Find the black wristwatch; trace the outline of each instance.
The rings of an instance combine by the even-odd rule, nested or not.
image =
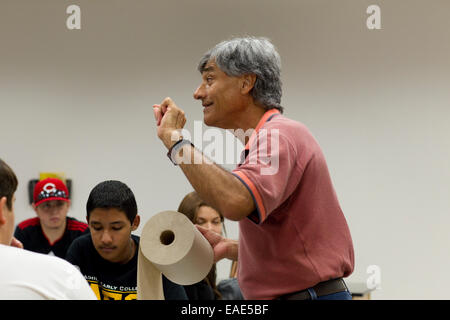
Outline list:
[[[177,154],[182,146],[188,144],[189,144],[193,147],[195,147],[191,142],[191,141],[185,139],[181,139],[171,146],[167,154],[168,157],[174,165],[178,165],[179,164],[175,162],[173,157],[171,156]]]

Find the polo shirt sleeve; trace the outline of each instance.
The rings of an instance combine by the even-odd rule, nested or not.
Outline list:
[[[257,210],[247,217],[257,224],[264,222],[270,214],[284,202],[294,190],[295,184],[288,183],[290,179],[300,179],[301,171],[297,163],[297,156],[294,147],[287,138],[280,134],[277,128],[270,130],[259,130],[255,138],[251,144],[244,162],[233,170],[233,174],[247,187],[253,198]]]

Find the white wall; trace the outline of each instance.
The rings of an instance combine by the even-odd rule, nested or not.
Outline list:
[[[251,0],[211,1],[201,0],[109,1],[2,0],[0,6],[0,157],[13,167],[20,181],[16,206],[17,222],[34,215],[28,204],[26,187],[28,180],[37,178],[40,171],[64,171],[73,181],[73,206],[70,214],[84,221],[86,199],[93,186],[106,179],[118,179],[128,184],[136,195],[143,225],[154,213],[176,208],[183,196],[192,189],[181,171],[168,161],[165,148],[157,138],[151,105],[170,95],[187,113],[189,130],[193,130],[193,120],[202,120],[201,105],[191,97],[200,80],[196,65],[203,52],[221,40],[240,35],[253,35],[270,37],[282,56],[284,92],[282,101],[287,116],[305,123],[317,137],[325,153],[338,196],[352,232],[356,254],[356,269],[349,281],[367,281],[366,267],[377,264],[381,269],[381,288],[372,294],[374,299],[449,299],[447,274],[450,267],[449,243],[450,207],[450,131],[447,126],[450,119],[450,51],[448,14],[450,3],[444,0],[352,1],[287,1]],[[82,9],[82,29],[70,31],[66,28],[66,7],[77,3]],[[366,29],[366,9],[371,3],[381,6],[382,30]],[[227,222],[228,236],[237,238],[237,224]],[[230,263],[219,265],[219,277],[227,277]]]

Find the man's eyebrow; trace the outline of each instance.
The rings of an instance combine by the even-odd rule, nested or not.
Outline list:
[[[212,66],[207,66],[209,67],[205,67],[202,72],[204,73],[207,72],[211,72],[215,70],[216,69]]]

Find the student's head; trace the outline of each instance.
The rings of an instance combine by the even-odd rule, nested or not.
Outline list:
[[[209,229],[221,235],[224,228],[224,219],[223,215],[208,205],[200,198],[198,194],[194,191],[186,195],[180,204],[177,211],[184,214],[194,223]]]
[[[53,178],[49,178],[39,181],[35,186],[33,196],[33,203],[32,205],[37,215],[40,219],[41,224],[46,228],[51,229],[58,229],[65,226],[66,217],[70,207],[69,192],[64,182],[59,179]]]
[[[226,120],[239,110],[240,104],[245,103],[245,99],[251,97],[254,103],[265,109],[276,108],[282,112],[281,101],[282,90],[281,75],[281,58],[273,45],[267,38],[244,37],[246,38],[236,38],[221,42],[204,54],[198,65],[198,69],[202,75],[203,81],[194,93],[194,98],[202,101],[204,108],[204,121],[207,125],[227,128]]]
[[[133,193],[127,185],[119,181],[111,181],[103,181],[93,188],[89,196],[86,207],[87,213],[87,219],[90,229],[92,240],[95,248],[102,258],[111,262],[118,263],[126,262],[130,259],[130,255],[133,251],[133,241],[131,237],[131,232],[137,229],[141,218],[137,214],[137,204]]]
[[[18,181],[16,176],[12,169],[2,160],[0,158],[0,244],[10,245],[13,234],[14,228],[14,210],[15,192],[18,185]]]

